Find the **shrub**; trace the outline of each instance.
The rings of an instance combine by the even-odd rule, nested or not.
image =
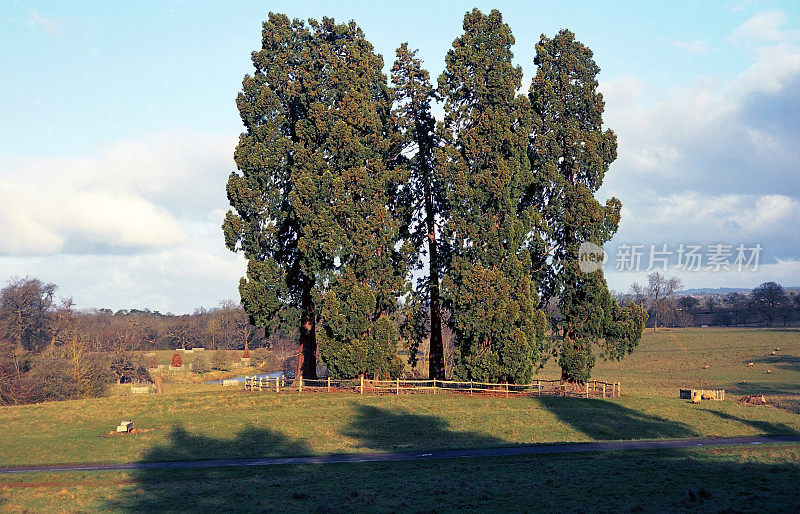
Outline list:
[[[211,360],[211,368],[218,370],[228,370],[229,358],[227,351],[222,350],[218,350],[213,353]]]
[[[174,367],[181,367],[182,365],[182,361],[181,357],[178,353],[174,353],[171,360],[171,366]]]
[[[197,373],[203,373],[209,371],[210,367],[207,358],[202,354],[197,355],[193,362],[192,370]]]

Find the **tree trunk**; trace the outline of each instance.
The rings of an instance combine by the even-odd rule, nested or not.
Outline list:
[[[431,327],[429,357],[429,379],[445,379],[444,349],[443,344],[441,316],[438,259],[438,252],[432,208],[428,211],[426,222],[428,226],[429,262],[430,302],[430,313]]]
[[[317,351],[316,339],[315,308],[311,294],[311,287],[305,287],[302,296],[302,313],[300,323],[300,343],[297,356],[297,365],[296,376],[301,376],[305,379],[316,379],[316,349]]]
[[[429,379],[445,380],[445,368],[441,316],[439,272],[438,243],[436,237],[435,214],[432,185],[433,175],[429,160],[431,149],[427,139],[422,136],[424,128],[421,122],[417,120],[417,132],[419,139],[418,144],[420,152],[420,163],[423,176],[423,186],[425,215],[429,252],[429,276],[430,314],[431,328],[429,354]]]

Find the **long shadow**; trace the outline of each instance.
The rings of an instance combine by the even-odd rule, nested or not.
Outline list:
[[[272,506],[268,497],[240,486],[237,480],[231,480],[230,471],[223,468],[188,471],[177,470],[137,469],[132,472],[133,487],[119,498],[108,500],[103,510],[145,513],[170,511],[175,512],[227,512],[239,510],[252,511],[269,510]],[[168,443],[151,449],[140,459],[142,463],[158,461],[179,461],[241,457],[243,448],[252,448],[248,456],[253,458],[298,455],[309,455],[313,453],[303,441],[292,440],[283,434],[266,429],[250,427],[240,432],[230,439],[220,439],[190,433],[180,427],[175,427],[170,434]],[[251,468],[236,468],[241,478],[251,478]],[[214,477],[226,477],[222,482]],[[306,494],[299,490],[294,493],[299,495]]]
[[[800,470],[800,447],[787,445],[778,450],[756,447],[696,450],[635,451],[401,462],[259,466],[174,470],[138,469],[130,472],[130,479],[119,485],[118,475],[97,476],[113,485],[100,492],[107,498],[97,509],[137,513],[152,512],[418,512],[485,511],[521,512],[550,510],[562,512],[689,511],[793,510],[800,502],[796,478]],[[394,451],[431,444],[436,448],[505,446],[508,442],[472,432],[452,430],[446,421],[436,416],[411,414],[372,406],[356,405],[354,416],[343,432],[371,450]],[[681,424],[642,414],[609,402],[571,399],[567,401],[548,399],[542,402],[563,421],[599,440],[641,437],[688,437],[696,434]],[[167,443],[144,454],[142,461],[207,457],[241,456],[242,447],[253,447],[252,457],[272,455],[308,455],[313,453],[305,443],[267,429],[249,428],[231,438],[219,439],[193,434],[179,428],[172,432]]]
[[[770,382],[748,382],[744,384],[740,383],[731,383],[724,386],[727,392],[734,395],[743,395],[762,394],[771,397],[775,396],[800,395],[800,384],[781,382],[772,383]]]
[[[800,371],[800,357],[789,355],[777,355],[773,356],[762,357],[748,361],[749,362],[767,364],[774,367],[791,371]]]
[[[595,440],[661,439],[666,438],[685,438],[696,437],[700,435],[684,423],[669,420],[630,409],[608,401],[593,399],[579,399],[543,398],[540,403],[560,420],[574,429],[583,433]]]
[[[705,411],[722,419],[733,421],[748,425],[769,435],[797,435],[798,432],[784,423],[776,423],[765,421],[748,419],[739,417],[719,411],[711,409],[702,409]]]
[[[354,417],[343,431],[343,435],[356,439],[366,448],[381,451],[407,451],[411,448],[436,449],[486,448],[508,446],[512,444],[502,439],[474,432],[451,430],[447,421],[433,415],[420,415],[399,411],[392,411],[378,407],[356,404]]]

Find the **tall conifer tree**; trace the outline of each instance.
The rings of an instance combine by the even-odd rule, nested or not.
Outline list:
[[[410,153],[407,164],[410,174],[403,192],[403,204],[406,208],[405,233],[419,253],[427,255],[428,265],[428,275],[421,281],[417,292],[421,304],[428,307],[427,317],[416,313],[408,313],[430,321],[429,378],[445,379],[445,371],[440,293],[440,281],[445,261],[442,257],[442,244],[439,238],[437,225],[444,211],[443,185],[436,171],[434,153],[438,145],[435,120],[431,113],[431,101],[435,99],[435,92],[430,83],[429,73],[423,68],[421,60],[416,57],[416,51],[410,51],[405,43],[397,49],[396,58],[392,71],[392,78],[398,103],[399,118],[403,133],[406,153]],[[424,323],[416,323],[417,335],[425,329]]]
[[[580,244],[587,242],[600,246],[611,239],[619,225],[621,202],[613,197],[603,206],[594,197],[617,153],[616,137],[612,130],[602,130],[603,97],[596,91],[599,68],[593,60],[591,50],[576,40],[569,30],[561,30],[552,40],[543,35],[536,47],[535,63],[538,69],[529,93],[533,114],[533,127],[528,154],[536,176],[525,202],[541,213],[542,246],[536,246],[533,257],[536,280],[542,285],[543,304],[555,299],[558,310],[553,320],[558,333],[558,362],[562,369],[562,379],[581,382],[588,379],[595,362],[593,345],[601,345],[603,357],[620,358],[633,350],[640,340],[646,316],[636,304],[623,310],[610,294],[601,269],[590,273],[582,272],[579,261]]]
[[[392,165],[391,157],[400,151],[391,111],[393,97],[382,69],[383,63],[355,23],[337,24],[331,19],[300,21],[271,13],[263,26],[262,49],[253,53],[254,75],[245,77],[237,103],[245,128],[234,156],[239,172],[230,175],[227,190],[233,210],[228,212],[223,227],[228,248],[243,251],[248,261],[247,276],[240,281],[242,303],[254,322],[270,331],[280,325],[299,324],[300,349],[297,370],[306,378],[316,377],[316,345],[319,337],[322,358],[334,374],[352,376],[361,373],[388,373],[396,368],[396,330],[389,318],[405,283],[406,261],[396,247],[398,225],[393,204],[398,185],[404,180],[401,168]]]
[[[511,63],[514,38],[498,10],[486,15],[475,9],[465,15],[463,25],[464,34],[455,40],[446,57],[446,69],[439,79],[439,92],[445,103],[445,117],[442,129],[444,144],[436,159],[447,184],[446,196],[449,208],[443,236],[452,246],[452,253],[443,284],[456,338],[457,350],[454,370],[457,376],[474,380],[524,382],[530,380],[540,355],[545,316],[537,309],[538,297],[528,247],[534,214],[521,206],[521,199],[530,186],[531,176],[526,148],[530,125],[530,112],[528,99],[515,93],[521,84],[522,70]]]

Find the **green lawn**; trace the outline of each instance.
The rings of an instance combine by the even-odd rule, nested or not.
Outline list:
[[[197,375],[167,382],[163,395],[131,395],[125,386],[106,398],[0,408],[0,466],[36,464],[145,461],[326,454],[339,452],[402,451],[454,448],[479,448],[550,442],[673,438],[800,433],[800,330],[690,329],[647,333],[639,350],[624,361],[598,364],[597,379],[622,382],[624,396],[612,399],[548,398],[492,398],[446,395],[377,396],[342,393],[253,392],[200,384]],[[797,506],[800,450],[797,444],[754,448],[520,457],[442,462],[273,467],[172,472],[43,473],[0,477],[0,508],[8,510],[111,510],[141,512],[162,508],[177,510],[283,509],[319,511],[364,510],[374,511],[527,510],[534,508],[568,511],[618,510],[775,511]],[[678,388],[701,386],[728,389],[728,400],[694,405],[678,398]],[[743,406],[735,400],[743,393],[764,393],[779,406]],[[121,436],[108,434],[121,419],[131,418],[142,432]],[[540,373],[543,378],[558,376],[552,362]]]
[[[110,511],[148,513],[157,511],[228,512],[449,512],[453,511],[504,512],[552,511],[557,512],[796,512],[800,504],[800,445],[680,450],[609,452],[603,453],[467,459],[440,461],[281,466],[170,471],[93,472],[0,476],[0,509],[16,512]]]
[[[300,455],[340,452],[486,447],[545,442],[800,433],[800,415],[773,407],[743,406],[734,401],[704,402],[697,406],[677,398],[626,397],[606,400],[566,398],[484,398],[440,394],[434,395],[375,396],[351,394],[249,392],[217,389],[200,393],[123,396],[49,403],[0,409],[0,465],[183,459]],[[132,418],[138,428],[149,431],[125,436],[108,435],[121,419]]]

